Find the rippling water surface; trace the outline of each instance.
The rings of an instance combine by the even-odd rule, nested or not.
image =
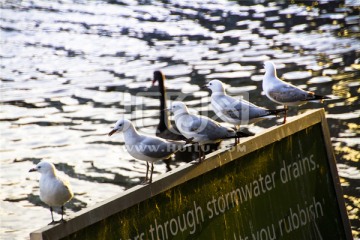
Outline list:
[[[220,79],[229,85],[228,93],[235,96],[247,92],[252,102],[270,108],[276,107],[262,93],[261,82],[264,71],[262,65],[265,60],[273,60],[278,68],[278,74],[284,79],[294,84],[333,98],[323,104],[311,103],[290,110],[291,116],[310,108],[325,107],[347,208],[354,236],[360,237],[360,189],[359,185],[360,173],[359,161],[360,155],[360,107],[359,100],[360,72],[359,7],[357,1],[279,1],[272,3],[262,0],[233,1],[189,0],[150,1],[116,0],[107,1],[61,0],[1,1],[1,65],[0,121],[1,141],[0,163],[1,167],[1,239],[21,239],[28,238],[29,233],[47,224],[50,220],[49,210],[40,201],[38,195],[38,175],[28,173],[29,169],[41,160],[52,161],[64,176],[70,178],[76,196],[67,206],[67,215],[103,200],[139,183],[144,175],[145,167],[144,162],[134,160],[123,149],[123,139],[121,135],[109,138],[106,134],[118,119],[123,115],[134,120],[137,127],[148,133],[154,133],[158,121],[159,103],[155,93],[158,89],[151,86],[152,71],[160,69],[167,75],[167,91],[185,93],[190,106],[202,114],[214,115],[207,105],[210,95],[199,87],[211,79]],[[249,128],[254,132],[260,132],[275,124],[275,120],[267,120]],[[166,166],[160,162],[155,167],[155,176],[166,172]],[[171,167],[175,168],[184,163],[173,160]]]

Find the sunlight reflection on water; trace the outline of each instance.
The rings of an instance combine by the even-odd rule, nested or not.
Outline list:
[[[109,138],[106,134],[116,121],[123,115],[130,118],[147,133],[154,133],[158,120],[158,100],[156,95],[145,95],[158,90],[150,82],[154,70],[161,69],[167,76],[167,87],[169,91],[185,93],[190,106],[203,114],[213,114],[207,104],[209,100],[208,93],[200,90],[200,86],[212,79],[220,79],[230,86],[227,91],[233,96],[248,91],[251,102],[274,109],[275,105],[265,99],[262,93],[263,60],[273,59],[278,69],[279,76],[297,85],[335,98],[323,105],[310,103],[299,108],[325,107],[342,183],[344,194],[355,236],[360,236],[360,223],[356,215],[359,210],[357,180],[359,176],[359,99],[360,57],[359,25],[359,10],[351,6],[357,2],[347,0],[348,5],[342,6],[331,0],[319,2],[317,6],[302,4],[291,4],[286,1],[270,3],[261,0],[247,1],[241,5],[233,1],[172,1],[168,2],[154,1],[149,6],[133,1],[53,1],[41,0],[30,2],[24,1],[13,3],[7,1],[1,7],[1,105],[0,112],[1,150],[0,161],[1,167],[2,209],[1,239],[24,239],[32,231],[47,224],[49,220],[48,210],[44,208],[38,197],[37,176],[27,174],[28,169],[41,160],[53,161],[59,169],[69,177],[75,191],[75,198],[68,206],[68,214],[117,194],[125,189],[138,184],[145,170],[145,162],[133,160],[123,148],[123,136]],[[249,128],[257,134],[272,125],[275,121],[265,121]],[[160,162],[155,165],[155,176],[165,172],[166,166]],[[172,168],[179,166],[183,162],[173,161]],[[298,110],[294,107],[289,113],[294,116]],[[35,219],[31,221],[19,220],[19,215],[24,219]]]

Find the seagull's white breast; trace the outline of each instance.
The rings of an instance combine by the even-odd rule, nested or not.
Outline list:
[[[61,206],[72,198],[73,196],[69,183],[66,181],[57,176],[43,175],[42,175],[40,179],[40,199],[48,205],[51,206]]]

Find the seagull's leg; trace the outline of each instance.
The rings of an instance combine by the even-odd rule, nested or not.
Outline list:
[[[60,222],[65,222],[64,218],[63,220],[64,210],[64,205],[62,205],[61,208],[61,218]]]
[[[149,168],[149,164],[146,160],[146,173],[145,180],[142,182],[145,183],[148,181],[148,174]]]
[[[202,150],[203,155],[203,159],[204,161],[206,157],[206,153],[204,147]]]
[[[234,146],[235,146],[240,142],[240,138],[236,137],[235,139],[235,143]],[[236,133],[239,129],[238,126],[235,126],[235,131]]]
[[[284,119],[282,124],[285,124],[286,122],[287,113],[288,109],[287,105],[284,105],[285,110],[284,115]]]
[[[206,157],[205,149],[202,148],[202,153],[203,157],[202,161],[204,161]]]
[[[52,220],[53,221],[48,224],[50,225],[55,223],[53,216],[53,210],[51,206],[50,205],[50,209]]]
[[[197,162],[201,163],[202,161],[202,154],[203,156],[202,148],[200,144],[198,144],[198,149],[199,157],[199,161]]]
[[[203,149],[203,145],[199,145],[199,151],[200,155],[199,162],[200,164],[204,159],[205,161],[205,154]]]
[[[154,166],[153,165],[153,161],[151,164],[150,180],[149,183],[152,183],[152,178]]]

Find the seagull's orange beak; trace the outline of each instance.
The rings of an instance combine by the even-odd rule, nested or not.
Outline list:
[[[108,136],[110,136],[114,134],[117,130],[118,129],[115,129],[111,130],[108,134]]]
[[[205,84],[201,86],[201,89],[208,89],[210,87],[206,84]]]
[[[36,168],[32,168],[28,171],[30,172],[34,172],[38,170]]]

